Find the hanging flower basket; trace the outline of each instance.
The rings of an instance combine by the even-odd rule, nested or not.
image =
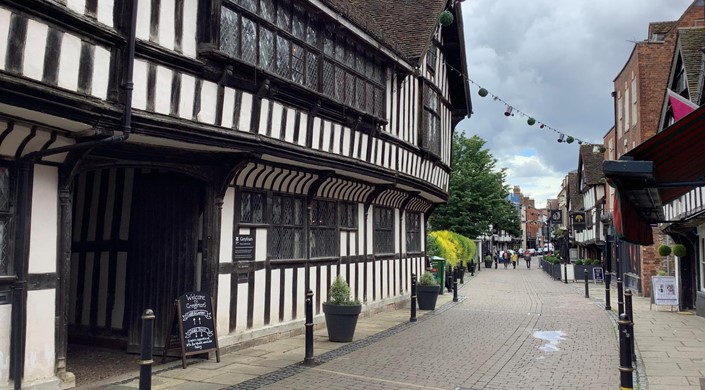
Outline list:
[[[536,122],[535,118],[529,117],[527,121],[527,123],[529,126],[533,126]]]
[[[446,27],[452,24],[454,20],[454,16],[451,12],[446,10],[446,11],[441,12],[439,19],[440,24],[445,27]]]
[[[670,255],[671,253],[671,249],[669,246],[661,244],[658,248],[658,253],[659,255],[664,257]]]
[[[486,97],[488,95],[488,91],[484,88],[480,88],[478,92],[479,96],[484,97]]]

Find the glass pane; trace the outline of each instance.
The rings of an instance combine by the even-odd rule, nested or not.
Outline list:
[[[303,226],[304,222],[304,209],[303,202],[301,199],[297,198],[295,199],[294,200],[294,214],[293,223],[297,226]]]
[[[0,166],[0,210],[4,211],[8,211],[10,207],[10,185],[9,170],[6,168]]]
[[[237,3],[243,7],[244,8],[254,13],[258,12],[257,11],[257,1],[255,0],[237,0]]]
[[[307,56],[307,65],[306,86],[316,91],[318,90],[318,56],[310,51]]]
[[[378,117],[384,117],[386,104],[384,90],[383,90],[379,88],[375,88],[375,110],[374,114]]]
[[[355,107],[362,111],[364,110],[366,105],[365,102],[365,84],[366,84],[362,78],[357,78],[356,76],[356,102]]]
[[[247,18],[243,17],[242,20],[242,54],[241,56],[242,60],[251,64],[256,64],[257,53],[256,49],[257,35],[257,27],[255,23]]]
[[[242,193],[241,196],[240,219],[241,223],[248,223],[252,222],[252,215],[251,211],[252,207],[251,208],[252,201],[251,203],[252,193]]]
[[[283,0],[279,2],[277,12],[277,26],[283,30],[289,32],[291,31],[290,22],[291,24],[291,5],[290,0]]]
[[[252,223],[264,223],[264,213],[265,203],[266,199],[264,194],[253,194],[252,203]]]
[[[317,27],[315,18],[312,15],[309,19],[309,22],[306,31],[306,42],[313,46],[317,46]]]
[[[335,44],[335,50],[334,55],[336,60],[342,63],[344,62],[345,58],[345,49],[346,45],[344,39],[340,37],[337,37]]]
[[[364,74],[365,69],[364,60],[364,55],[362,52],[356,51],[355,60],[355,68],[359,73]]]
[[[260,48],[259,65],[264,69],[269,71],[273,71],[274,67],[274,33],[271,31],[260,26]]]
[[[324,44],[323,48],[325,56],[333,56],[334,50],[334,36],[332,30],[333,26],[329,24],[323,31],[324,39]]]
[[[263,18],[270,22],[274,23],[276,17],[275,12],[274,4],[273,0],[260,0],[261,14]]]
[[[277,38],[277,73],[284,77],[288,79],[290,78],[290,48],[289,41],[279,35]]]
[[[293,28],[292,32],[294,36],[303,40],[305,39],[305,31],[306,19],[307,19],[305,10],[302,6],[298,4],[294,4]]]
[[[366,90],[365,91],[365,111],[368,113],[373,114],[374,112],[374,88],[372,84],[370,83],[365,83]]]
[[[349,67],[353,69],[355,68],[355,59],[356,53],[355,46],[352,42],[348,41],[346,45],[346,49],[345,64]]]
[[[286,198],[282,198],[282,219],[281,223],[284,225],[292,225],[293,217],[292,198],[284,197]]]
[[[334,67],[332,63],[325,61],[323,65],[323,81],[322,79],[323,87],[323,93],[330,97],[334,97],[335,86],[334,73]]]
[[[7,275],[9,270],[9,266],[10,258],[9,260],[8,235],[8,230],[9,221],[4,219],[0,221],[0,275]]]
[[[273,197],[272,206],[272,224],[273,224],[277,225],[282,223],[282,198],[279,196],[275,196]]]
[[[239,33],[238,14],[231,10],[225,7],[221,7],[220,41],[220,50],[233,57],[238,57]]]
[[[304,49],[297,45],[292,43],[292,47],[291,52],[292,53],[291,60],[292,80],[298,83],[303,84],[304,80],[304,64],[305,56]]]
[[[350,106],[354,106],[355,96],[355,77],[350,73],[346,73],[345,84],[345,103]]]
[[[335,99],[340,102],[344,102],[345,92],[345,88],[346,72],[340,67],[335,67]]]

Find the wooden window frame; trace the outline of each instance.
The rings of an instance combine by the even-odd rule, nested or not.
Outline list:
[[[395,230],[395,226],[394,209],[381,206],[373,206],[373,253],[376,255],[386,255],[395,253],[395,242],[394,238]],[[384,222],[389,222],[383,226],[382,226]],[[387,214],[382,217],[381,213]]]
[[[421,220],[421,213],[407,211],[405,214],[405,224],[406,252],[413,253],[417,253],[421,252],[421,235],[422,231]],[[418,229],[410,229],[410,226],[416,226]],[[414,218],[417,221],[413,221]]]

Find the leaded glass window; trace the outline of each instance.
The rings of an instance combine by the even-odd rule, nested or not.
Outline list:
[[[425,138],[424,145],[429,151],[437,155],[440,155],[441,134],[440,117],[439,113],[440,107],[440,95],[433,89],[429,86],[425,84],[424,89],[424,118],[423,118]]]
[[[374,254],[385,254],[394,253],[394,209],[380,207],[374,206]]]
[[[258,12],[257,11],[257,0],[236,0],[238,4],[242,6],[244,8],[254,13]]]
[[[220,50],[233,57],[239,57],[239,40],[240,34],[239,29],[238,14],[231,10],[224,7],[221,13],[220,44]]]
[[[304,204],[302,198],[279,195],[274,195],[272,199],[272,222],[269,236],[270,238],[270,245],[268,245],[268,253],[271,259],[301,259],[305,258],[305,250],[306,246],[304,230]]]
[[[309,22],[306,31],[306,42],[313,46],[317,46],[317,40],[318,34],[316,22],[315,18],[312,16],[309,20]]]
[[[420,214],[418,213],[407,212],[405,217],[406,233],[406,252],[421,252],[421,222]]]
[[[323,93],[330,97],[335,97],[335,89],[334,70],[334,66],[331,62],[325,61],[323,69]]]
[[[291,61],[292,80],[300,84],[303,84],[304,80],[305,53],[303,48],[300,46],[292,43],[291,54]]]
[[[5,167],[0,167],[0,212],[5,212],[9,211],[10,205],[10,184],[9,169]]]
[[[279,2],[277,10],[277,26],[281,29],[290,33],[291,29],[291,5],[290,0],[283,0]]]
[[[242,52],[241,57],[244,61],[252,64],[256,64],[257,52],[257,28],[256,24],[252,21],[242,16]]]
[[[339,208],[340,210],[339,214],[340,216],[340,227],[352,229],[357,228],[358,206],[353,203],[341,203]]]
[[[305,39],[306,18],[306,12],[300,4],[294,4],[293,25],[292,32],[294,36],[300,39]]]
[[[277,40],[277,73],[285,78],[290,78],[290,45],[288,40],[278,35]]]
[[[437,51],[436,47],[432,44],[428,51],[426,61],[427,66],[430,70],[434,72],[436,71]]]
[[[307,56],[306,86],[313,90],[318,90],[318,57],[316,54],[309,52]]]
[[[274,0],[260,0],[261,13],[260,13],[262,17],[266,20],[270,22],[275,22],[276,17],[274,4]]]
[[[353,74],[346,72],[345,76],[345,103],[351,106],[355,106],[355,77]]]
[[[335,67],[335,96],[336,100],[343,102],[345,97],[346,73],[341,67]]]
[[[338,244],[336,203],[328,201],[314,200],[311,205],[310,218],[310,227],[311,231],[310,238],[310,254],[311,258],[328,257],[333,257],[338,256]]]
[[[266,28],[260,27],[260,39],[259,50],[260,48],[259,65],[264,69],[270,71],[274,71],[274,52],[275,54],[274,45],[274,33]]]
[[[248,192],[242,191],[240,198],[240,223],[246,223],[261,224],[265,222],[264,214],[265,216],[266,195],[262,193],[252,192]]]
[[[0,275],[9,275],[11,258],[10,249],[11,236],[10,231],[12,215],[10,212],[11,210],[11,193],[10,170],[5,167],[0,167]]]

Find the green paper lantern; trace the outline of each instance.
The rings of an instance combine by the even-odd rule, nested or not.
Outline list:
[[[439,19],[440,24],[445,27],[446,27],[452,24],[454,20],[454,16],[451,12],[446,10],[446,11],[441,12]]]
[[[672,252],[675,256],[682,257],[686,256],[687,255],[687,251],[685,246],[681,244],[675,244],[672,248]]]
[[[488,91],[484,88],[480,88],[478,92],[479,96],[484,97],[488,95]]]
[[[566,140],[566,143],[570,144],[574,142],[574,137],[570,136],[568,136]]]
[[[529,117],[527,121],[527,123],[529,126],[533,126],[536,122],[535,118]]]
[[[606,150],[607,149],[603,146],[600,146],[598,150],[599,150],[600,153],[604,153]]]
[[[658,254],[661,256],[665,257],[671,254],[671,249],[669,246],[661,244],[658,248]]]

